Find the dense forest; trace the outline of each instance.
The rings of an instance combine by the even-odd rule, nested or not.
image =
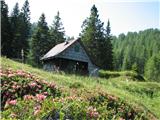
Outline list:
[[[90,54],[97,64],[101,69],[110,70],[133,70],[140,74],[144,75],[147,79],[156,81],[160,81],[160,29],[149,29],[142,31],[138,32],[128,32],[127,36],[126,34],[121,34],[117,37],[111,35],[111,25],[109,20],[106,20],[108,26],[104,26],[104,22],[101,21],[99,17],[98,10],[95,5],[93,5],[90,12],[90,16],[86,18],[82,24],[82,31],[79,36],[83,42]],[[42,63],[40,62],[40,58],[49,50],[57,44],[72,38],[66,37],[64,28],[60,17],[60,13],[61,12],[57,11],[57,15],[53,16],[53,23],[50,27],[46,21],[45,15],[43,12],[42,14],[37,22],[33,23],[30,22],[30,15],[31,13],[28,0],[26,0],[22,8],[20,10],[17,2],[10,15],[8,13],[8,6],[5,1],[1,1],[1,29],[2,27],[1,36],[2,41],[1,48],[1,52],[3,56],[14,59],[21,60],[24,62],[36,67],[41,67]]]
[[[155,80],[159,81],[160,79],[160,36],[160,30],[156,29],[146,29],[148,30],[141,31],[137,33],[138,32],[128,32],[128,34],[127,35],[121,34],[117,37],[113,37],[113,42],[112,40],[114,55],[114,65],[115,70],[134,70],[141,74],[145,74],[145,76],[149,79]]]

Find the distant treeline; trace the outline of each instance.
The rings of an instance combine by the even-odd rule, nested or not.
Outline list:
[[[137,33],[138,32],[128,32],[128,34],[127,35],[121,34],[117,37],[113,37],[113,41],[112,42],[113,46],[114,58],[114,66],[115,70],[134,70],[141,74],[144,74],[148,79],[160,81],[160,30],[158,29],[146,29],[148,30],[141,31]]]

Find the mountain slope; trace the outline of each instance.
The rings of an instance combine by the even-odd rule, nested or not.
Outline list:
[[[60,89],[62,93],[62,95],[60,99],[67,96],[74,96],[89,100],[89,103],[88,101],[83,104],[75,103],[77,105],[82,106],[85,104],[90,104],[87,106],[93,106],[97,108],[98,113],[103,112],[101,113],[108,114],[112,118],[116,117],[116,119],[120,118],[121,117],[125,119],[124,115],[121,116],[119,111],[115,113],[115,115],[111,113],[110,109],[107,109],[108,113],[104,113],[104,108],[103,104],[109,104],[111,99],[111,101],[117,101],[119,102],[113,102],[116,105],[110,106],[113,111],[119,109],[114,107],[119,104],[121,108],[123,102],[125,105],[125,110],[130,108],[131,112],[133,110],[134,115],[136,115],[141,119],[145,119],[144,116],[147,116],[149,120],[151,116],[155,116],[155,118],[153,119],[160,118],[160,101],[159,103],[160,95],[160,84],[155,82],[144,82],[126,81],[126,78],[122,76],[116,78],[106,79],[98,78],[86,77],[74,75],[67,75],[63,73],[52,73],[44,71],[39,69],[33,68],[31,66],[24,64],[19,63],[5,58],[1,58],[1,63],[2,69],[12,68],[14,72],[14,70],[22,70],[28,72],[35,75],[39,77],[39,79],[42,79],[48,82],[54,82]],[[101,96],[102,97],[106,98],[103,100],[107,101],[107,103],[103,101],[101,101]],[[68,109],[68,107],[71,103],[67,101],[66,105]],[[91,107],[86,110],[92,111],[92,107]],[[63,115],[67,111],[62,110]],[[99,114],[99,116],[103,117],[103,115]],[[141,113],[141,115],[138,115],[138,113]],[[44,108],[44,112],[45,110],[47,108]],[[77,99],[74,101],[77,102]],[[132,107],[127,107],[127,106],[131,106]],[[105,96],[107,96],[107,98],[104,97]],[[48,100],[48,104],[50,103]],[[140,109],[141,112],[138,111]],[[137,114],[136,109],[138,112]],[[139,117],[142,116],[142,118]],[[94,113],[94,108],[93,111]]]

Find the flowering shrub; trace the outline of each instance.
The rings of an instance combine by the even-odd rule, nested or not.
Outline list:
[[[71,95],[63,93],[62,94],[55,83],[50,83],[35,76],[29,73],[25,72],[21,70],[13,71],[12,69],[8,69],[4,70],[0,69],[1,83],[1,96],[2,114],[2,118],[11,119],[17,119],[32,120],[36,119],[51,120],[59,119],[86,120],[106,119],[106,120],[110,119],[123,120],[131,120],[135,119],[144,120],[146,119],[147,113],[146,113],[139,109],[134,109],[129,105],[115,96],[109,94],[98,92],[90,91],[84,88],[85,92],[82,91],[78,94]],[[85,87],[80,83],[75,83],[71,85],[68,87],[75,90]]]
[[[48,96],[57,97],[55,96],[60,96],[61,92],[60,91],[54,83],[49,83],[43,80],[41,80],[37,77],[29,73],[25,72],[21,70],[13,71],[12,69],[8,69],[4,70],[0,69],[1,85],[1,102],[2,110],[4,109],[6,104],[9,105],[16,105],[16,99],[19,98],[27,100],[30,99],[35,99],[38,101],[42,101]]]

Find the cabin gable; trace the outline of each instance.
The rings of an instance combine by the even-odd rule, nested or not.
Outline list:
[[[58,54],[48,60],[44,61],[44,69],[51,71],[55,71],[56,70],[55,66],[59,66],[62,69],[66,69],[67,67],[69,72],[71,69],[75,69],[75,65],[77,67],[79,67],[79,69],[83,69],[84,70],[85,68],[85,73],[89,73],[89,75],[94,76],[98,76],[98,67],[93,64],[90,58],[86,52],[86,50],[85,50],[83,45],[82,44],[78,39],[77,41],[76,41],[68,47],[65,50]],[[64,45],[70,44],[66,42]]]

